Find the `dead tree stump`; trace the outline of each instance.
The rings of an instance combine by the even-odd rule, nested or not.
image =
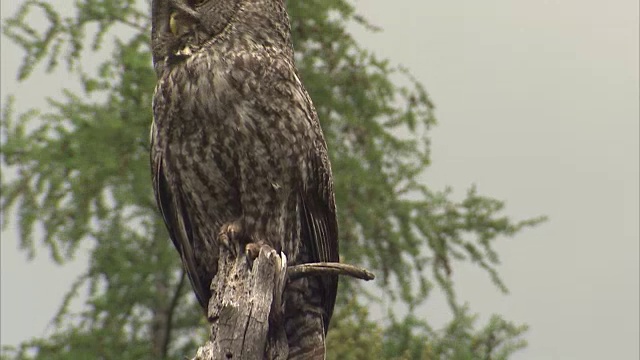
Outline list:
[[[244,255],[236,256],[221,246],[218,271],[211,284],[212,296],[209,303],[208,315],[211,325],[210,341],[198,350],[195,360],[225,360],[230,359],[241,360],[285,360],[288,356],[288,347],[282,319],[282,298],[286,274],[286,257],[280,255],[268,245],[262,245],[254,261]]]
[[[221,245],[218,271],[211,284],[212,296],[209,302],[208,315],[211,326],[210,340],[198,350],[194,360],[287,360],[289,352],[289,346],[284,329],[283,318],[283,295],[287,281],[306,276],[314,276],[326,274],[346,275],[366,280],[374,279],[373,274],[364,269],[345,264],[327,263],[302,264],[287,268],[287,258],[267,245],[252,244],[254,251],[259,250],[254,260],[248,251],[240,255],[233,254],[226,248]]]

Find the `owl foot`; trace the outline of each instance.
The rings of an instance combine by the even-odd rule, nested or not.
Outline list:
[[[235,221],[226,224],[222,226],[220,231],[218,235],[218,239],[219,243],[223,246],[235,257],[241,252],[242,246],[245,241],[243,240],[242,227],[239,221]]]
[[[259,256],[260,250],[265,244],[264,241],[257,241],[259,242],[254,242],[248,243],[245,247],[245,254],[250,270],[252,267],[253,263],[255,259]]]

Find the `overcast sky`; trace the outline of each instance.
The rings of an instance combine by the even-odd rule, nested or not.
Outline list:
[[[498,246],[503,264],[499,269],[512,294],[499,295],[485,275],[471,266],[457,270],[455,275],[460,296],[471,304],[473,310],[484,314],[499,313],[511,321],[528,323],[531,328],[526,337],[531,346],[513,357],[520,360],[573,359],[639,359],[639,348],[639,151],[639,15],[638,0],[487,1],[361,0],[356,3],[360,12],[385,30],[377,35],[356,31],[358,40],[381,56],[408,67],[426,87],[437,107],[438,126],[433,132],[433,165],[423,179],[433,189],[451,185],[460,193],[475,182],[481,193],[507,201],[507,213],[517,219],[546,214],[551,220]],[[62,268],[51,264],[45,251],[29,264],[18,250],[14,225],[2,233],[1,294],[1,344],[15,344],[30,337],[46,335],[47,325],[68,285],[84,266],[83,259]],[[20,85],[14,79],[19,59],[13,46],[2,39],[2,97],[16,92],[22,106],[43,104],[41,99],[66,80],[64,74],[49,76],[39,75]],[[12,14],[16,7],[15,2],[2,1],[2,18]],[[443,310],[427,305],[425,315]]]

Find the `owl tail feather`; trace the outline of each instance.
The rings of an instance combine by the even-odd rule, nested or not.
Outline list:
[[[321,317],[316,314],[315,316],[309,316],[312,314],[308,314],[299,319],[295,319],[294,324],[287,324],[287,330],[291,329],[292,331],[287,331],[287,340],[289,344],[289,360],[325,360],[325,338],[323,321]]]
[[[285,307],[284,318],[285,330],[289,347],[289,360],[321,360],[325,359],[325,330],[323,318],[324,314],[324,309],[316,296],[317,280],[313,278],[304,278],[291,282],[285,292]]]

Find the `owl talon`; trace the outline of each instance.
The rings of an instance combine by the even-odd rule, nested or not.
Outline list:
[[[234,257],[237,257],[240,251],[242,244],[241,238],[242,236],[242,228],[237,220],[236,222],[232,222],[222,226],[221,230],[219,233],[218,238],[220,245],[225,247]]]
[[[259,255],[260,251],[265,244],[262,240],[257,242],[253,242],[249,243],[245,246],[245,254],[250,270],[252,267],[253,263],[257,258]]]
[[[261,246],[259,244],[255,243],[250,243],[246,245],[245,249],[246,255],[248,260],[251,261],[255,260],[258,256],[260,251]]]

